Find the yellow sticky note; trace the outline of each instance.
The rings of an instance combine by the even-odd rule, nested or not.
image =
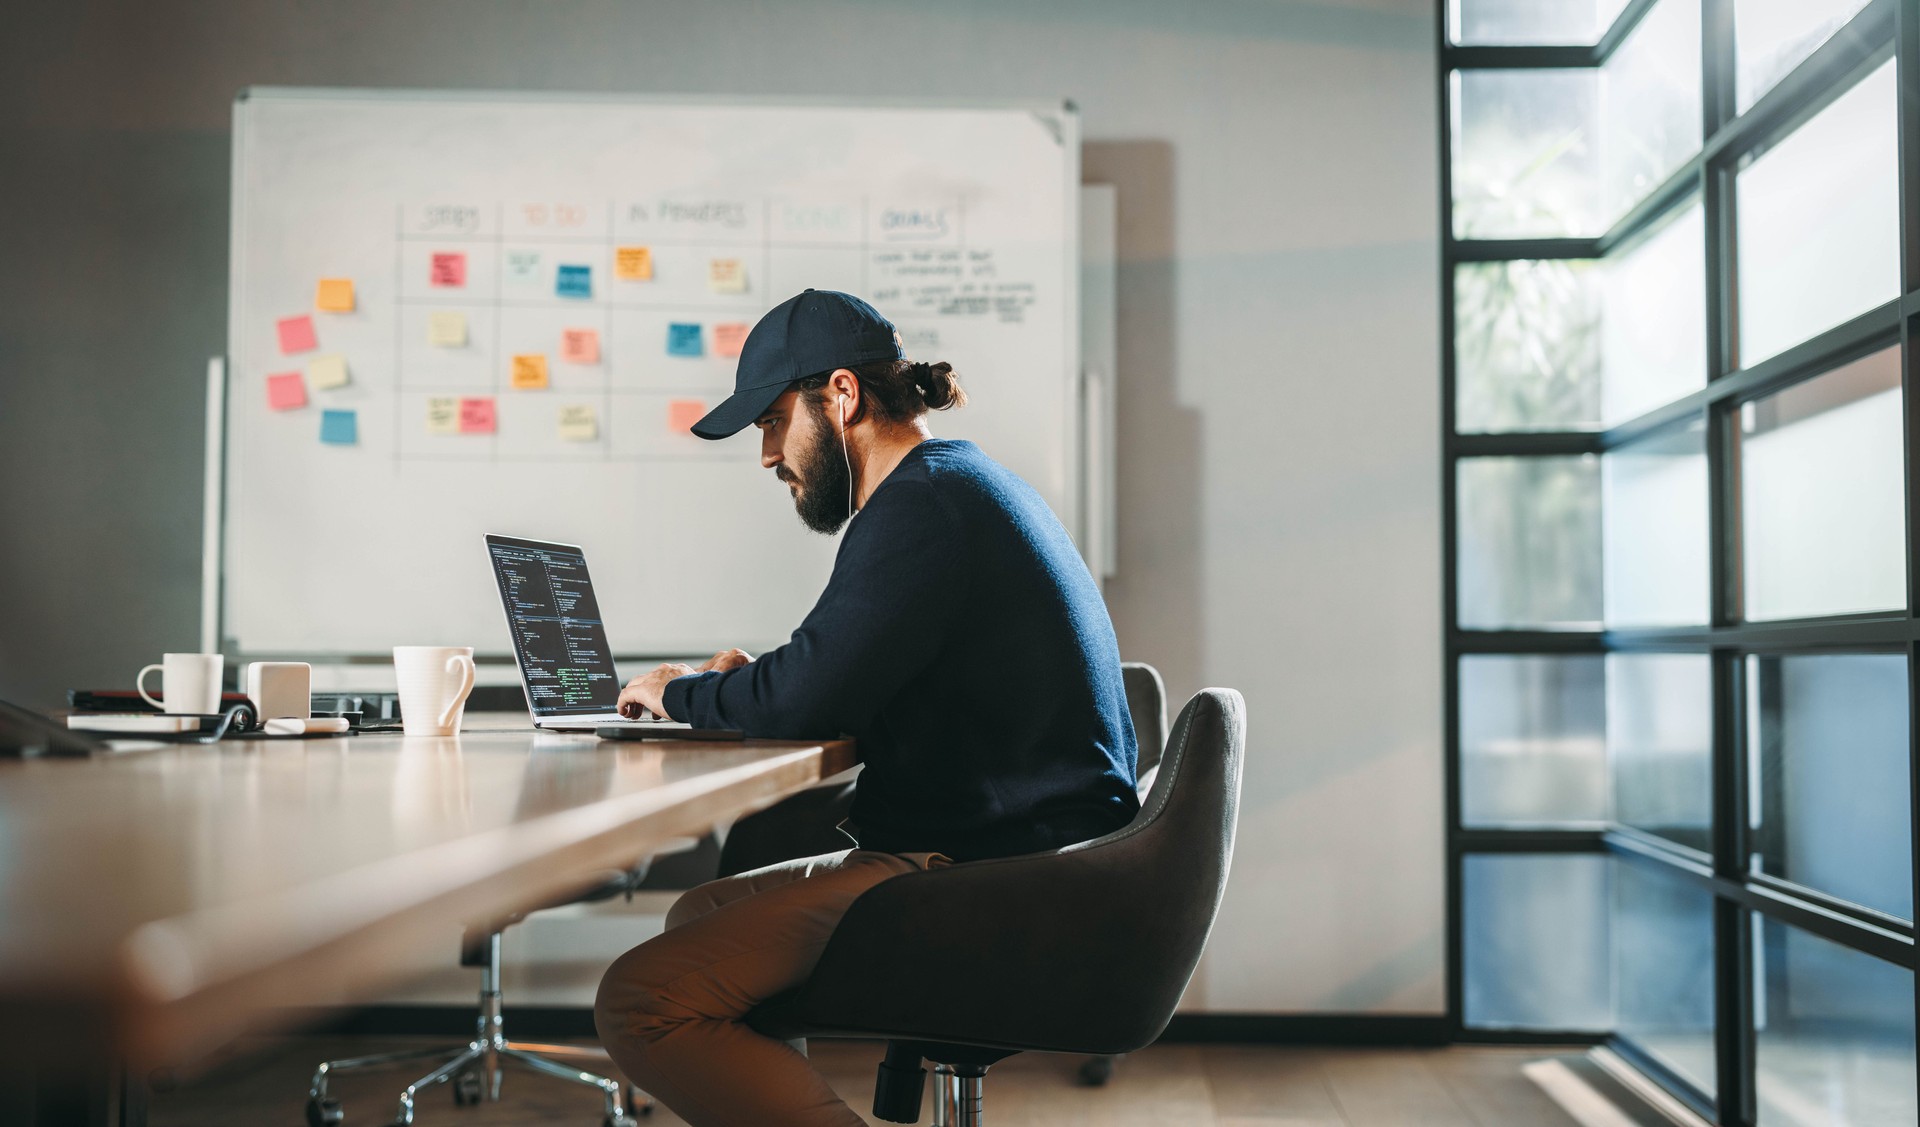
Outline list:
[[[546,354],[515,354],[512,359],[511,386],[518,390],[544,389],[549,386],[547,359]]]
[[[567,405],[560,408],[558,418],[559,437],[565,441],[593,441],[597,439],[597,411],[593,405]]]
[[[430,397],[427,401],[427,417],[426,424],[428,433],[439,435],[457,435],[460,431],[460,420],[459,401],[457,397]]]
[[[590,328],[564,328],[562,332],[561,358],[569,363],[582,364],[598,364],[600,356],[600,349],[598,331]]]
[[[348,369],[344,358],[338,355],[328,355],[314,358],[307,366],[307,383],[314,389],[332,389],[346,386],[350,381]]]
[[[315,303],[317,309],[326,312],[352,312],[355,308],[354,284],[351,279],[341,278],[321,278],[317,285]]]
[[[616,278],[622,280],[644,281],[653,279],[653,268],[650,247],[644,246],[621,246],[616,248],[615,255]]]
[[[429,314],[428,329],[428,344],[439,347],[465,347],[468,342],[468,331],[466,313],[458,311],[434,311]]]
[[[743,261],[737,258],[717,258],[710,260],[708,281],[711,292],[734,294],[746,292],[746,279]]]

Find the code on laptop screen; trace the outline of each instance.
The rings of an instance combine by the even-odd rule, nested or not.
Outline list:
[[[620,687],[609,644],[582,552],[567,546],[489,536],[487,542],[513,636],[516,653],[534,713],[542,717],[611,712],[616,708]]]

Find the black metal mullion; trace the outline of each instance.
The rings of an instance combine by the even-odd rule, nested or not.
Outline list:
[[[1455,46],[1443,46],[1440,57],[1442,74],[1451,69],[1558,69],[1589,68],[1596,65],[1594,47],[1581,45],[1477,45]]]
[[[1593,53],[1595,64],[1603,64],[1628,39],[1654,7],[1657,0],[1631,0],[1622,9],[1594,46]]]
[[[1440,412],[1443,440],[1441,459],[1443,650],[1443,764],[1445,879],[1445,1021],[1449,1040],[1459,1040],[1464,1029],[1463,862],[1460,840],[1461,810],[1459,724],[1459,652],[1452,642],[1458,609],[1456,567],[1457,520],[1455,458],[1446,445],[1456,433],[1454,274],[1458,245],[1453,238],[1451,167],[1451,72],[1448,65],[1448,0],[1435,0],[1438,55],[1442,63],[1437,69],[1441,326],[1440,331]]]
[[[1729,879],[1718,874],[1708,859],[1692,856],[1686,848],[1653,840],[1644,834],[1615,828],[1604,833],[1602,838],[1613,855],[1627,862],[1654,868],[1722,899],[1830,941],[1912,970],[1916,966],[1914,929],[1908,921],[1893,921],[1879,913],[1798,889],[1788,890],[1771,883]]]
[[[1894,35],[1898,97],[1897,123],[1902,303],[1900,326],[1905,486],[1905,535],[1908,617],[1920,616],[1920,456],[1916,456],[1915,441],[1920,438],[1920,378],[1920,359],[1915,356],[1915,317],[1920,315],[1920,305],[1913,298],[1920,285],[1920,0],[1904,0],[1896,7]],[[1909,700],[1909,850],[1916,920],[1920,920],[1920,635],[1907,646]],[[1920,975],[1916,973],[1913,1005],[1916,1027],[1920,1027]]]
[[[1550,456],[1572,456],[1601,453],[1603,447],[1601,435],[1598,431],[1580,432],[1526,432],[1470,433],[1451,436],[1445,441],[1450,453],[1456,457],[1520,456],[1525,457]]]
[[[1728,166],[1738,158],[1789,133],[1852,87],[1850,79],[1876,57],[1886,51],[1895,33],[1896,0],[1873,0],[1742,114],[1728,118],[1706,137],[1703,153],[1708,162]],[[1731,73],[1727,74],[1727,110],[1732,110]]]
[[[1453,262],[1502,262],[1516,260],[1578,260],[1596,258],[1600,253],[1600,238],[1549,237],[1500,239],[1456,239],[1448,234],[1443,236],[1444,249]]]

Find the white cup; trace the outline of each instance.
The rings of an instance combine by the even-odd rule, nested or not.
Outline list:
[[[395,646],[393,651],[404,733],[409,736],[446,736],[458,733],[465,703],[474,686],[475,670],[472,647],[422,646]]]
[[[143,667],[136,678],[136,689],[145,701],[164,712],[178,714],[212,714],[219,711],[225,657],[219,653],[165,653],[162,662]],[[146,674],[158,669],[162,672],[161,698],[149,694],[144,685]]]

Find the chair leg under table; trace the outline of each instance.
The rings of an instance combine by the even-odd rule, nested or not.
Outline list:
[[[500,935],[494,932],[489,938],[480,994],[480,1009],[475,1038],[467,1044],[376,1054],[321,1063],[314,1074],[306,1110],[309,1127],[336,1127],[344,1122],[344,1111],[329,1093],[329,1080],[334,1074],[436,1057],[449,1058],[401,1091],[393,1127],[411,1127],[415,1120],[415,1096],[426,1088],[451,1081],[455,1102],[463,1105],[499,1101],[505,1064],[513,1064],[559,1079],[597,1089],[605,1100],[602,1127],[639,1127],[635,1116],[651,1114],[654,1102],[637,1088],[615,1079],[555,1063],[546,1056],[589,1057],[611,1063],[604,1050],[596,1046],[570,1046],[505,1040],[500,988]]]

